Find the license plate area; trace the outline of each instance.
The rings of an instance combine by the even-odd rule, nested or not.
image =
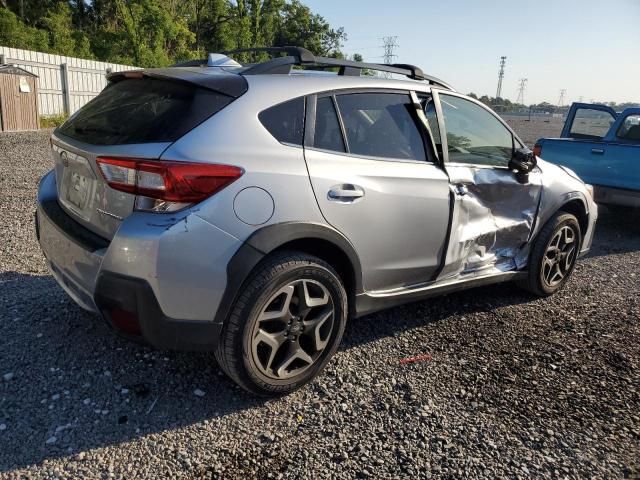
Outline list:
[[[85,209],[87,201],[89,185],[89,179],[77,172],[72,171],[70,174],[70,181],[68,186],[66,200],[79,209]]]
[[[95,189],[96,178],[86,158],[67,151],[60,151],[57,156],[56,163],[57,177],[62,179],[58,187],[58,197],[61,204],[69,210],[83,219],[89,221],[91,214],[91,204]]]

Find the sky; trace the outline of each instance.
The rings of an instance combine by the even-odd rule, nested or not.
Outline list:
[[[524,94],[524,104],[547,102],[558,105],[561,89],[566,89],[564,105],[575,101],[591,101],[640,102],[640,0],[302,0],[315,12],[323,16],[335,27],[344,27],[348,37],[343,49],[346,54],[360,53],[369,62],[383,62],[383,36],[397,36],[396,62],[416,64],[427,73],[445,80],[460,92],[496,96],[500,56],[507,56],[502,96],[515,102],[518,96],[518,82],[521,77],[529,79]]]

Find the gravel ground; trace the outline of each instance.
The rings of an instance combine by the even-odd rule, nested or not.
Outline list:
[[[341,350],[317,382],[285,398],[267,401],[249,396],[220,374],[212,355],[156,351],[114,336],[98,317],[86,313],[70,301],[47,272],[34,236],[32,219],[37,178],[49,168],[47,132],[0,135],[0,462],[0,477],[173,478],[329,478],[507,477],[616,478],[640,476],[640,301],[638,276],[640,263],[640,218],[620,218],[602,211],[592,254],[579,262],[570,285],[551,299],[537,300],[508,285],[486,287],[397,308],[349,323]],[[401,365],[401,359],[427,353],[423,361]]]

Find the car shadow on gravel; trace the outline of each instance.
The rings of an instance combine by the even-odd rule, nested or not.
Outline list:
[[[252,415],[251,410],[264,405],[266,400],[249,395],[223,376],[210,353],[161,352],[119,337],[96,315],[84,311],[75,305],[58,286],[51,276],[5,272],[0,275],[0,472],[42,463],[51,458],[65,458],[71,461],[81,460],[88,450],[129,442],[146,437],[150,445],[161,444],[163,431],[174,431],[204,422],[213,432],[219,420],[233,413]],[[477,288],[387,310],[349,323],[341,347],[344,351],[441,321],[451,317],[493,312],[496,308],[534,302],[535,298],[509,284]],[[627,216],[612,214],[602,210],[591,257],[640,250],[640,222],[631,222]],[[398,358],[425,352],[397,351]]]
[[[0,390],[0,472],[41,464],[48,459],[65,457],[70,461],[81,461],[88,450],[129,442],[139,438],[204,422],[215,430],[215,422],[228,415],[264,405],[268,401],[246,393],[225,377],[219,369],[212,354],[159,351],[117,336],[97,315],[86,312],[74,304],[49,275],[31,275],[9,272],[0,274],[0,332],[2,356]],[[445,319],[449,316],[489,310],[497,306],[531,301],[531,297],[510,286],[498,288],[484,287],[395,308],[350,322],[343,340],[342,351]],[[151,444],[162,440],[156,437]]]
[[[74,304],[49,275],[31,275],[9,272],[0,275],[0,473],[40,463],[49,458],[66,457],[73,461],[91,449],[127,442],[152,434],[177,429],[202,422],[214,422],[227,415],[263,405],[266,400],[249,395],[223,376],[211,353],[163,352],[119,337],[96,315],[86,312]]]

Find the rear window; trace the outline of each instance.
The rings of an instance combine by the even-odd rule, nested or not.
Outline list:
[[[302,145],[303,141],[304,127],[304,98],[300,97],[272,107],[259,113],[259,120],[272,136],[282,143],[297,145]]]
[[[186,83],[149,78],[145,77],[141,79],[127,79],[107,86],[103,92],[81,109],[59,128],[59,132],[67,136],[89,144],[104,145],[163,142],[173,142],[230,103],[234,98]]]

